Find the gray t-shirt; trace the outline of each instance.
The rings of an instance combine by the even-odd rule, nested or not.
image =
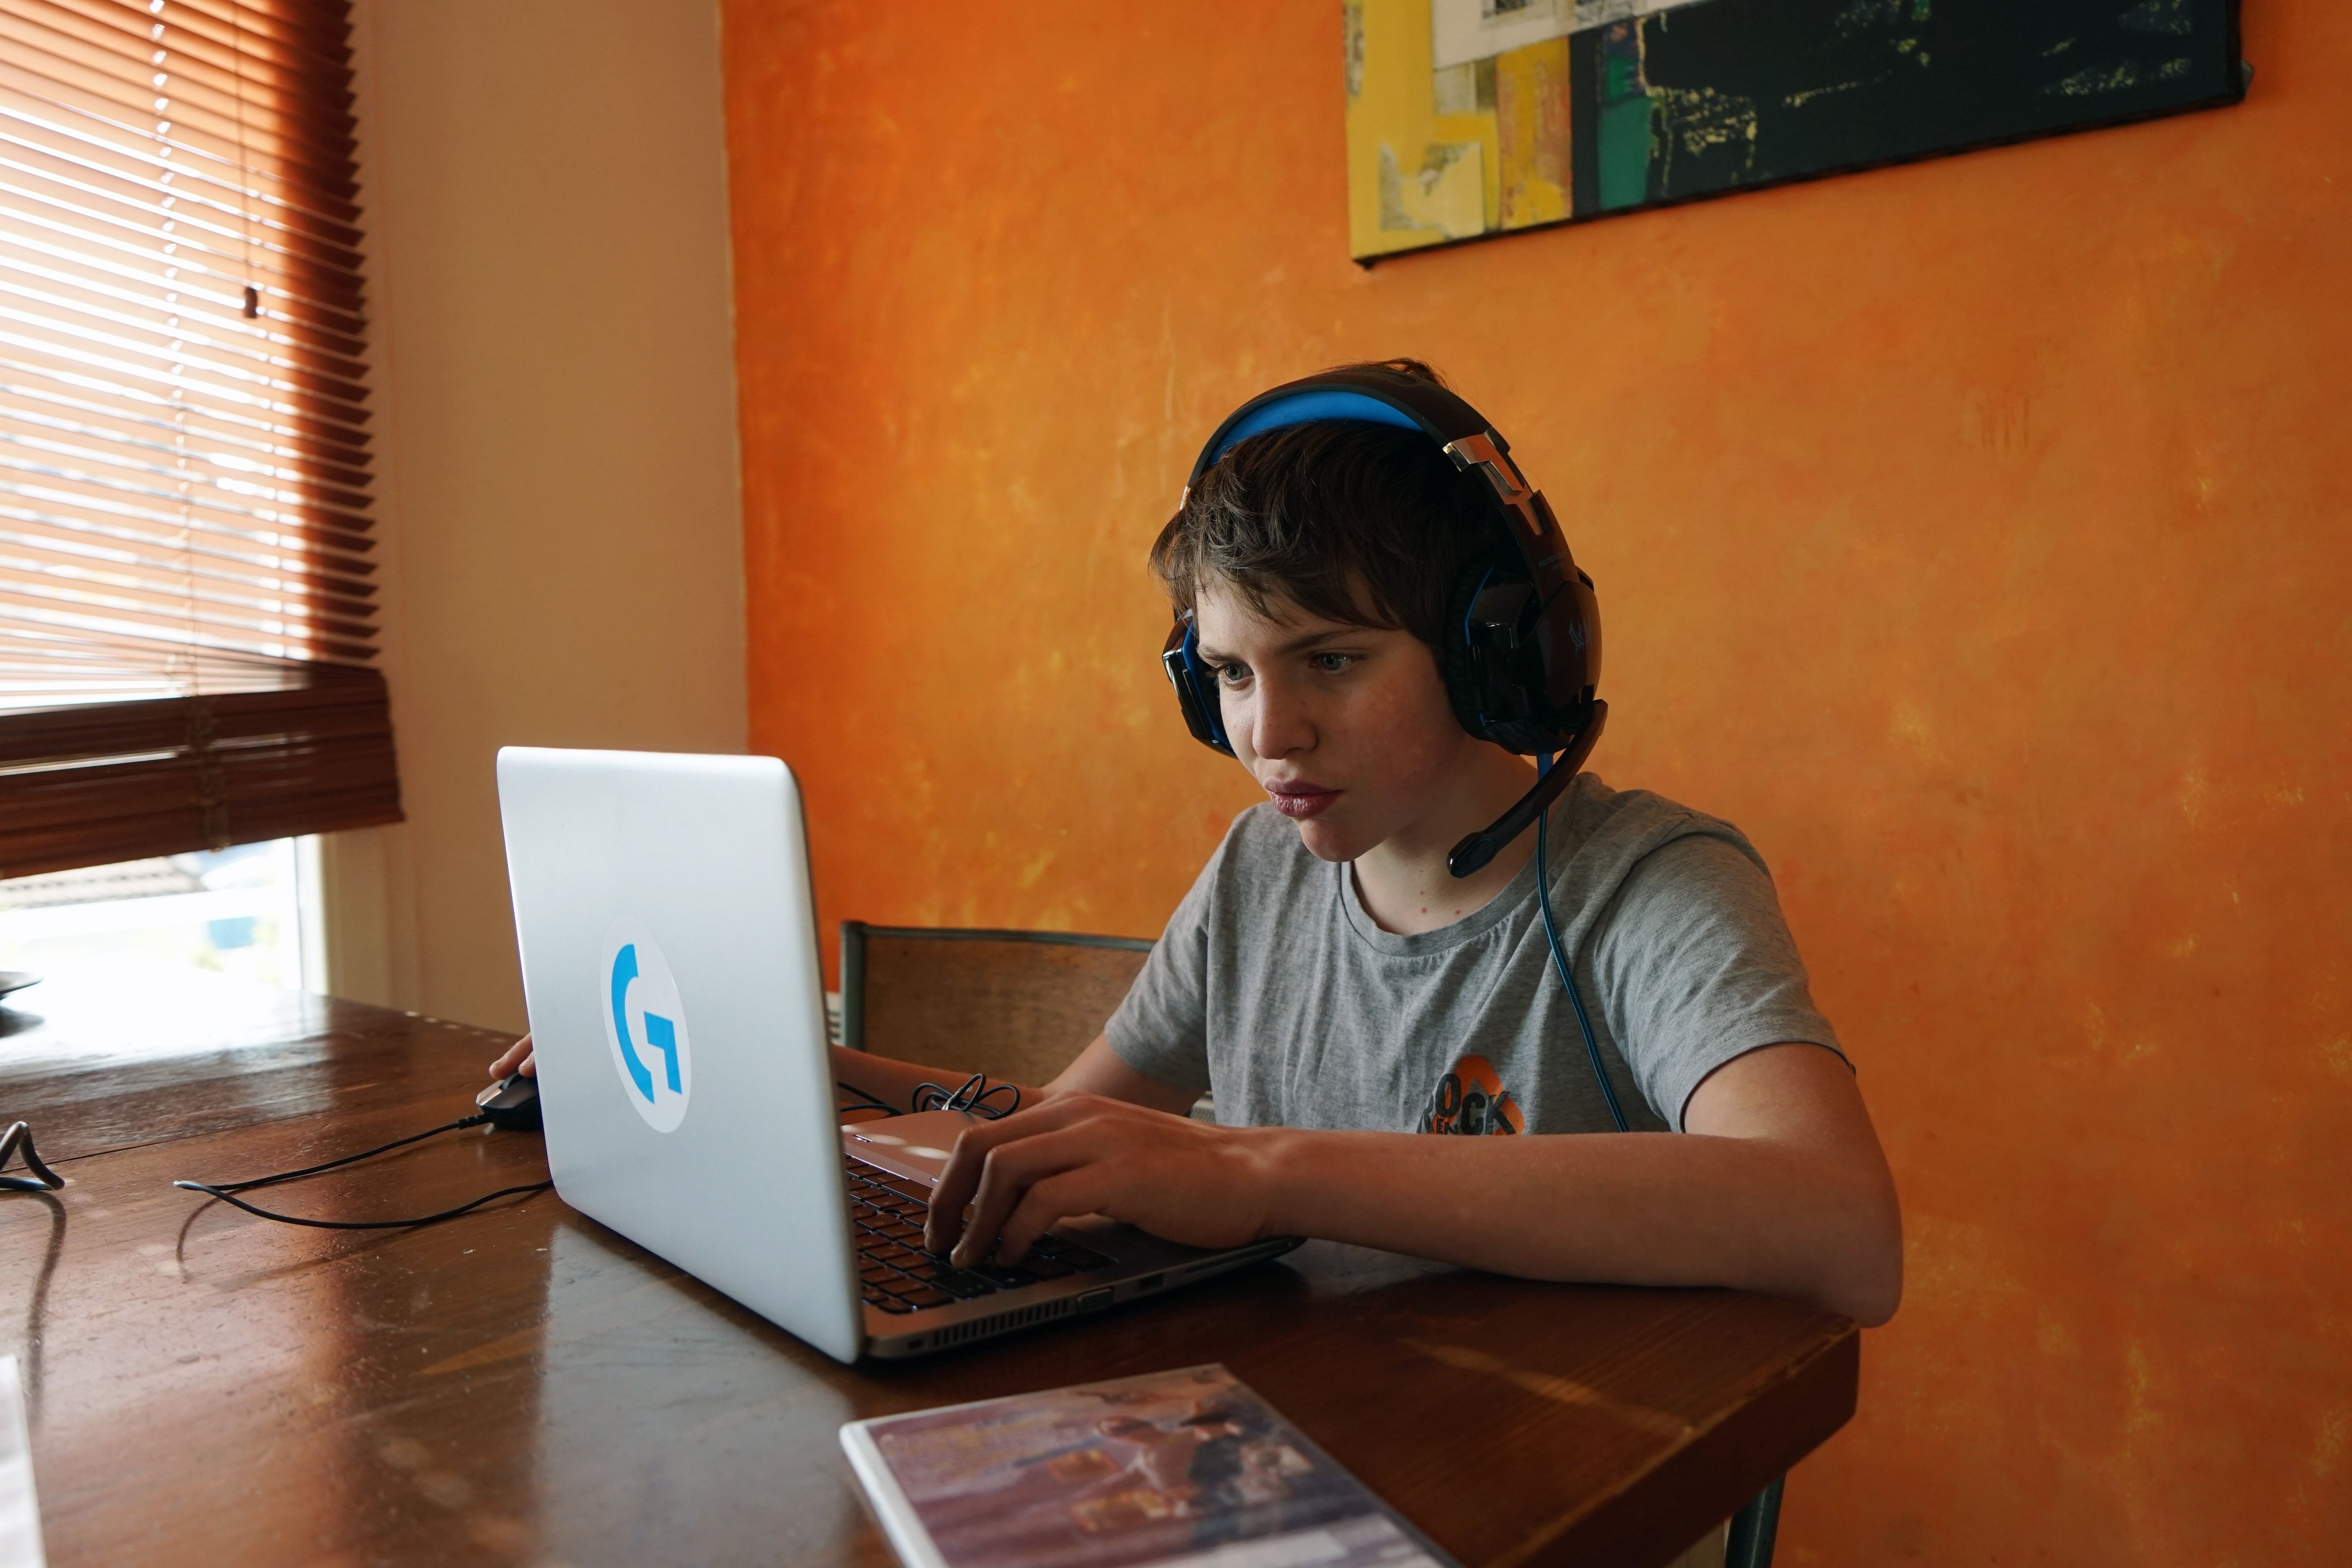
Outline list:
[[[1452,925],[1415,936],[1383,932],[1362,910],[1349,866],[1316,859],[1289,822],[1263,804],[1242,812],[1183,900],[1106,1032],[1111,1046],[1132,1068],[1178,1088],[1212,1090],[1221,1123],[1343,1130],[1561,1132],[1612,1130],[1570,1004],[1553,970],[1538,912],[1533,860],[1487,905]],[[1736,828],[1642,791],[1617,793],[1583,773],[1550,809],[1551,909],[1618,1100],[1635,1130],[1679,1130],[1687,1097],[1715,1068],[1761,1046],[1797,1040],[1840,1049],[1831,1025],[1816,1011],[1764,863]]]

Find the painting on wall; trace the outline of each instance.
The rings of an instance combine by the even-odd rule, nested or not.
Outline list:
[[[2236,0],[1347,0],[1343,7],[1351,255],[1361,263],[1407,251],[1948,153],[2234,102],[2244,93]]]

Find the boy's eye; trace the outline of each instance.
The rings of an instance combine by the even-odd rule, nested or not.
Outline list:
[[[1222,686],[1237,686],[1247,679],[1249,673],[1247,666],[1235,663],[1226,663],[1215,667],[1216,679]]]
[[[1349,668],[1356,659],[1356,655],[1336,652],[1320,652],[1310,657],[1313,667],[1325,673],[1339,673]]]

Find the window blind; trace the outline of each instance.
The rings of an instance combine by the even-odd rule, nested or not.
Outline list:
[[[376,669],[362,294],[345,0],[0,0],[0,877],[399,820],[399,798],[385,689]]]

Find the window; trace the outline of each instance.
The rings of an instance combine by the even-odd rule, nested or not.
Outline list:
[[[0,969],[70,983],[88,994],[128,988],[144,991],[196,969],[284,989],[323,990],[320,935],[313,923],[316,840],[282,839],[197,852],[0,881]]]
[[[0,0],[0,879],[224,850],[233,846],[400,819],[384,682],[375,669],[364,340],[345,5],[341,0]]]

